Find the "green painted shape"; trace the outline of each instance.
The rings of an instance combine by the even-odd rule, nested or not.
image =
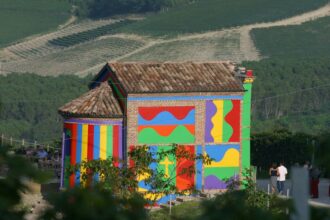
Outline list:
[[[145,128],[139,132],[138,137],[138,143],[141,144],[169,144],[173,143],[180,144],[190,144],[194,143],[195,139],[195,136],[190,133],[183,125],[178,125],[172,132],[169,136],[162,136],[157,133],[154,129],[150,128]]]
[[[173,164],[172,165],[168,165],[168,170],[170,182],[171,183],[175,185],[176,185],[176,156],[172,154],[168,156],[169,161],[173,162]],[[157,152],[165,151],[170,150],[174,147],[171,146],[158,146],[157,148]],[[159,171],[161,171],[165,173],[166,166],[162,164],[158,164],[157,169]],[[160,163],[165,160],[165,158],[160,162]],[[167,179],[165,176],[164,179]]]
[[[243,85],[244,89],[247,90],[244,95],[243,100],[243,111],[242,128],[243,126],[242,133],[242,167],[243,169],[248,168],[250,168],[250,134],[251,118],[250,120],[251,114],[251,100],[252,84],[248,83]]]
[[[113,126],[107,126],[107,133],[106,148],[106,158],[114,156],[113,155]]]
[[[233,129],[230,124],[227,123],[225,119],[226,115],[232,110],[233,106],[232,101],[230,100],[225,100],[224,103],[224,109],[223,130],[223,142],[228,142],[233,133]]]
[[[217,177],[222,180],[229,178],[235,175],[235,174],[239,174],[240,170],[240,168],[238,167],[211,167],[209,168],[204,168],[204,178],[205,178],[210,175],[213,175]]]
[[[65,156],[64,163],[65,171],[70,167],[70,156]],[[67,188],[69,187],[69,176],[70,176],[68,172],[65,172],[66,174],[64,177],[64,187]]]

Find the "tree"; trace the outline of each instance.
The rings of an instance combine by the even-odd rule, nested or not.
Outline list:
[[[203,163],[211,164],[211,159],[206,155],[196,155],[186,150],[184,146],[174,144],[168,149],[155,152],[149,151],[149,147],[145,146],[138,146],[132,147],[128,154],[130,163],[128,166],[125,161],[121,161],[116,158],[109,157],[107,160],[97,160],[85,161],[80,164],[69,167],[67,173],[71,174],[82,169],[81,176],[85,186],[90,187],[92,186],[93,178],[96,174],[99,178],[99,186],[104,189],[110,191],[120,198],[129,198],[138,191],[138,183],[143,180],[147,184],[149,188],[144,194],[148,199],[148,203],[154,204],[161,196],[172,194],[182,194],[188,192],[192,193],[196,190],[194,185],[188,186],[184,189],[179,189],[172,181],[178,176],[191,176],[196,172],[195,165],[181,168],[179,173],[175,172],[177,168],[181,166],[181,162],[186,160],[194,162],[199,159]],[[178,162],[170,168],[166,168],[165,171],[151,165],[159,164],[171,157],[175,157]]]
[[[235,219],[256,219],[281,220],[290,219],[290,217],[286,210],[291,207],[289,199],[286,201],[277,197],[276,195],[267,195],[267,193],[258,189],[254,180],[251,169],[244,170],[242,179],[231,179],[227,180],[228,186],[228,190],[223,194],[218,196],[213,200],[206,201],[202,204],[204,212],[198,219],[209,219],[207,220],[218,219],[228,220]],[[237,186],[243,186],[243,190],[237,190]]]

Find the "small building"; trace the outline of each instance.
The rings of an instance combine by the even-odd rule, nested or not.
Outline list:
[[[238,67],[230,62],[219,61],[217,62],[169,62],[161,63],[151,62],[108,62],[95,77],[89,85],[90,91],[60,108],[59,112],[64,118],[63,145],[63,160],[61,186],[66,187],[79,184],[80,180],[79,171],[65,179],[64,170],[65,164],[73,165],[84,160],[105,159],[109,156],[126,159],[129,146],[146,145],[153,150],[167,149],[173,143],[184,145],[186,149],[195,154],[207,153],[214,161],[207,166],[200,163],[192,164],[198,172],[192,177],[186,178],[176,178],[176,184],[179,189],[184,189],[193,184],[200,190],[226,190],[224,179],[241,175],[243,168],[250,168],[250,118],[252,82],[254,78],[252,72]],[[167,158],[158,165],[166,171],[176,163]],[[167,202],[168,196],[160,199],[158,203]],[[147,190],[145,184],[141,184],[141,190]]]

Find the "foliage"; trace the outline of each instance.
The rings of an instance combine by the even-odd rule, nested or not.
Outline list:
[[[164,150],[160,152],[150,152],[147,146],[137,146],[131,149],[128,154],[130,162],[129,166],[125,165],[125,161],[121,161],[116,158],[109,157],[107,160],[99,160],[83,161],[82,163],[68,167],[68,174],[72,174],[78,170],[82,170],[81,175],[82,181],[88,186],[92,186],[92,180],[95,173],[99,176],[99,184],[103,189],[111,191],[117,196],[123,198],[130,198],[138,189],[138,182],[142,177],[146,184],[150,187],[149,192],[153,192],[154,195],[147,201],[152,204],[159,199],[160,195],[179,194],[190,193],[195,191],[195,186],[190,186],[185,190],[179,190],[173,182],[176,177],[180,175],[184,175],[191,176],[196,172],[194,167],[184,168],[179,174],[173,171],[181,164],[179,163],[167,174],[158,168],[152,168],[150,164],[158,164],[167,157],[176,157],[176,161],[184,159],[191,161],[201,160],[204,163],[210,163],[211,159],[207,156],[203,155],[194,155],[185,150],[184,146],[174,145],[168,150]]]
[[[314,134],[330,128],[330,104],[328,101],[330,98],[330,83],[329,79],[330,69],[329,57],[321,58],[302,58],[280,59],[268,59],[257,62],[243,62],[242,65],[254,70],[254,73],[257,77],[253,85],[252,100],[252,132],[271,131],[274,127],[281,128],[286,128],[295,131],[309,132]]]
[[[60,24],[64,22],[69,18],[70,14],[70,4],[65,0],[0,0],[0,48],[5,46],[8,44],[31,35],[36,34],[50,30],[56,28]]]
[[[88,88],[87,85],[91,77],[81,78],[74,76],[45,77],[29,74],[11,74],[7,76],[0,76],[0,100],[1,104],[0,115],[0,132],[8,136],[12,135],[15,139],[22,138],[41,141],[45,140],[50,141],[54,139],[60,139],[61,136],[62,124],[61,116],[57,114],[57,109],[61,106],[86,92]]]
[[[316,155],[316,162],[320,167],[324,168],[327,176],[329,177],[330,175],[330,162],[329,164],[330,158],[330,133],[328,132],[323,132],[319,137],[318,142],[315,147],[316,147],[315,153]]]
[[[51,206],[46,209],[39,219],[51,219],[72,220],[70,219],[92,220],[121,219],[139,219],[143,220],[147,218],[147,213],[144,207],[144,200],[139,195],[135,194],[129,198],[116,197],[111,191],[103,189],[99,187],[95,187],[92,189],[80,188],[76,187],[76,188],[66,190],[60,193],[53,194],[49,199]]]
[[[315,206],[311,207],[311,218],[309,219],[316,220],[329,220],[330,218],[330,210],[329,208],[313,207]]]
[[[188,0],[178,0],[174,1],[166,0],[87,0],[89,1],[83,0],[71,0],[72,4],[75,5],[76,10],[75,11],[76,15],[83,17],[98,18],[107,17],[119,14],[134,13],[138,13],[152,11],[156,11],[164,7],[183,3]]]
[[[270,220],[275,219],[282,220],[289,219],[289,215],[285,214],[284,210],[286,205],[287,205],[285,201],[278,202],[275,204],[281,206],[279,213],[277,208],[272,206],[271,203],[269,210],[264,207],[255,206],[248,201],[249,195],[247,191],[234,191],[232,192],[228,192],[216,197],[214,200],[210,200],[203,203],[204,212],[198,219],[209,219],[207,220],[218,219],[230,220],[233,219],[258,219],[262,220],[265,219]],[[267,197],[263,197],[262,200],[263,202],[267,202]],[[277,199],[276,196],[272,198]]]
[[[251,33],[254,40],[256,46],[263,56],[268,57],[273,57],[290,58],[299,56],[299,58],[308,57],[321,57],[330,55],[330,43],[329,39],[330,33],[330,26],[328,25],[330,22],[330,16],[322,18],[308,22],[298,25],[291,26],[275,27],[268,28],[264,29],[253,29]]]
[[[275,195],[269,195],[265,192],[257,188],[253,175],[252,169],[245,169],[242,174],[242,179],[226,180],[230,182],[228,190],[222,195],[217,196],[214,201],[208,201],[204,203],[204,214],[199,219],[216,219],[217,216],[222,219],[289,219],[289,215],[286,213],[286,209],[291,207],[290,202],[279,198]],[[236,186],[241,186],[243,190],[237,190]]]
[[[318,8],[327,3],[327,0],[304,0],[300,1],[292,0],[279,0],[275,1],[271,0],[237,0],[233,1],[221,0],[204,0],[202,1],[196,1],[191,4],[184,5],[179,7],[175,7],[157,14],[147,16],[146,19],[127,26],[122,29],[125,31],[158,36],[175,35],[185,33],[192,33],[216,30],[224,28],[260,22],[267,22],[285,18]]]
[[[151,211],[149,214],[149,219],[152,220],[165,220],[169,219],[182,220],[186,220],[195,219],[200,216],[203,212],[202,205],[200,201],[188,201],[174,206],[173,206],[171,211],[171,215],[169,215],[169,210],[165,208],[159,210]]]
[[[311,161],[312,153],[313,148],[312,141],[317,139],[317,137],[303,133],[293,133],[287,130],[284,129],[280,130],[275,130],[271,132],[266,132],[255,134],[251,137],[251,158],[252,164],[267,171],[273,163],[277,163],[284,162],[286,166],[290,167],[296,163],[302,164],[306,161]]]
[[[32,180],[38,182],[43,182],[48,178],[43,174],[38,172],[28,161],[21,157],[13,155],[10,150],[9,146],[5,146],[0,144],[0,169],[1,173],[0,184],[0,213],[1,219],[8,220],[23,219],[23,217],[26,213],[26,210],[19,208],[21,201],[21,193],[29,190],[26,183]]]

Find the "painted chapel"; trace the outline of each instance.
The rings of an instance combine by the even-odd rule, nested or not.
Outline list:
[[[127,160],[127,154],[130,147],[135,146],[146,145],[151,150],[155,151],[168,148],[173,144],[183,145],[185,149],[194,154],[206,154],[214,160],[209,164],[203,164],[198,161],[190,165],[195,167],[196,172],[191,178],[176,178],[176,186],[181,189],[193,185],[200,191],[216,190],[221,191],[226,189],[225,178],[240,177],[243,169],[250,167],[250,127],[251,93],[254,77],[253,72],[228,61],[217,61],[215,62],[110,62],[105,65],[89,84],[89,91],[61,107],[59,111],[64,120],[63,133],[61,187],[72,187],[80,183],[80,172],[66,176],[65,167],[69,164],[73,165],[85,160],[104,159],[111,157]],[[166,158],[158,167],[167,170],[175,165],[175,158]],[[141,191],[149,190],[142,182],[139,186]],[[159,199],[158,203],[167,202],[168,198],[165,196]]]

